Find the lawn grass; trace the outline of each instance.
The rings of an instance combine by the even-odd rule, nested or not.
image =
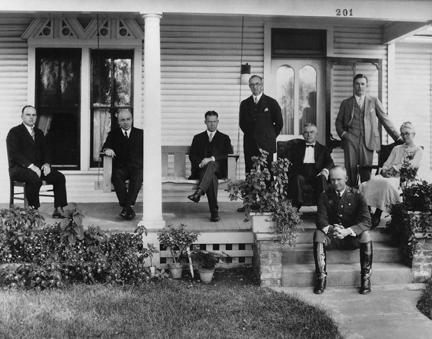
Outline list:
[[[429,280],[426,285],[426,287],[421,296],[417,304],[417,308],[424,314],[431,319],[432,319],[432,279],[429,279]]]
[[[121,287],[101,285],[76,285],[63,290],[53,290],[40,292],[5,290],[0,292],[0,337],[13,338],[341,338],[335,323],[326,313],[291,296],[260,288],[251,282],[249,271],[225,271],[219,273],[214,284],[204,285],[190,279],[178,281],[169,280],[148,284],[141,287]]]

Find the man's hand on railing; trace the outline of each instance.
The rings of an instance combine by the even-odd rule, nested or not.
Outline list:
[[[107,156],[114,158],[116,155],[114,151],[115,150],[113,150],[109,148],[105,149],[104,149],[102,153]]]

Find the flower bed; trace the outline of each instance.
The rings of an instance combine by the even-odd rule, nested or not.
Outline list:
[[[143,246],[142,235],[146,229],[140,228],[133,233],[119,233],[111,235],[102,231],[97,227],[90,227],[84,231],[82,224],[82,215],[77,210],[69,211],[67,217],[54,225],[47,225],[37,211],[18,208],[9,210],[4,209],[0,211],[0,278],[0,285],[13,287],[41,289],[59,287],[74,283],[100,283],[111,282],[121,284],[140,284],[150,279],[150,274],[144,267],[144,260],[148,255],[148,250]]]

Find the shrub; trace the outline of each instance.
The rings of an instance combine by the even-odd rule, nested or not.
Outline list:
[[[158,238],[161,245],[169,249],[174,262],[175,263],[181,262],[187,258],[188,254],[187,254],[192,244],[198,239],[199,233],[191,231],[185,229],[187,225],[181,224],[177,226],[169,225],[163,228],[158,234]]]
[[[258,209],[259,213],[270,212],[275,225],[274,232],[278,237],[282,244],[287,243],[293,247],[295,244],[298,226],[301,222],[300,214],[296,208],[292,206],[291,202],[288,198],[288,184],[289,178],[288,174],[291,164],[289,160],[284,158],[280,158],[272,163],[271,173],[267,166],[267,151],[261,151],[261,155],[257,157],[252,157],[253,163],[253,167],[244,180],[229,183],[227,190],[229,192],[230,200],[242,199],[246,214],[248,216],[252,206]]]
[[[144,267],[144,259],[149,255],[147,249],[143,246],[142,235],[146,230],[140,227],[133,233],[119,233],[110,235],[96,227],[90,227],[84,231],[82,223],[83,215],[77,210],[68,211],[67,217],[54,225],[44,225],[40,216],[33,210],[26,210],[17,208],[9,211],[1,210],[0,249],[0,264],[17,263],[13,267],[9,265],[7,270],[1,276],[0,283],[7,286],[26,288],[43,288],[61,287],[67,284],[76,283],[84,283],[111,282],[119,284],[140,284],[150,279],[150,275]]]

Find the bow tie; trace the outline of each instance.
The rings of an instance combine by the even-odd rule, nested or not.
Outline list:
[[[314,147],[316,146],[313,144],[306,144],[306,148],[309,147],[315,148]]]

